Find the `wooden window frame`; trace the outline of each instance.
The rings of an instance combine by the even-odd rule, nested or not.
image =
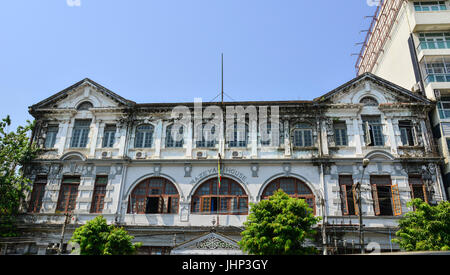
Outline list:
[[[130,195],[129,200],[127,213],[132,214],[177,214],[179,211],[179,203],[180,197],[177,189],[175,185],[169,180],[162,177],[151,177],[153,178],[148,178],[142,181],[137,185],[135,186]],[[155,213],[147,213],[148,206],[147,203],[149,198],[154,198],[156,197],[163,201],[163,205],[161,212]],[[176,194],[166,194],[167,185],[170,185],[176,192]],[[151,186],[151,182],[155,180],[161,180],[161,186]],[[136,195],[135,193],[139,188],[143,188],[141,189],[144,190],[143,194]],[[161,191],[157,194],[152,194],[152,190],[158,190]],[[168,205],[169,199],[171,203],[170,207],[171,211],[167,212],[169,209]],[[142,205],[142,200],[143,202],[143,208]],[[135,202],[133,206],[133,201]],[[141,204],[138,203],[139,200]]]
[[[357,197],[356,194],[355,184],[353,183],[353,179],[352,175],[339,175],[340,194],[342,206],[342,214],[345,216],[351,216],[358,215],[358,206],[357,202],[355,198]],[[351,194],[353,202],[353,207],[354,213],[350,213],[349,208],[349,194]],[[344,178],[350,178],[351,183],[344,182]]]
[[[191,210],[192,214],[209,215],[217,214],[222,215],[248,215],[248,196],[245,191],[240,185],[240,184],[233,180],[228,178],[221,178],[221,187],[218,195],[217,178],[213,178],[208,180],[207,180],[198,187],[192,198]],[[221,208],[223,200],[227,200],[226,211],[222,212]],[[211,207],[214,198],[216,201],[216,210],[212,212]],[[199,194],[199,192],[204,192],[206,186],[208,187],[207,194]],[[240,208],[241,204],[244,200],[245,202],[246,208]],[[236,200],[237,210],[234,207],[233,201]],[[235,190],[239,190],[239,194],[233,194]],[[225,191],[223,186],[227,186]],[[206,209],[209,211],[204,211]]]
[[[410,175],[408,178],[410,190],[411,190],[411,197],[412,199],[416,199],[414,192],[414,188],[417,187],[422,188],[423,195],[424,197],[419,199],[422,199],[424,202],[429,203],[428,192],[427,192],[425,183],[423,181],[422,177],[419,175]],[[420,183],[415,183],[410,179],[419,179],[420,181]]]
[[[374,206],[374,212],[376,216],[398,216],[402,214],[402,210],[401,201],[399,195],[398,184],[392,185],[392,179],[390,175],[371,175],[370,178],[371,187],[372,195]],[[389,187],[390,189],[391,211],[392,215],[381,215],[381,211],[377,186]],[[389,178],[389,184],[384,184],[374,183],[376,178]]]
[[[42,200],[45,193],[45,189],[47,182],[47,176],[37,176],[33,184],[33,187],[29,203],[28,210],[29,213],[39,213],[42,207]]]
[[[94,190],[93,192],[91,206],[90,213],[102,213],[104,207],[104,203],[106,195],[106,188],[108,181],[108,176],[106,176],[100,175],[102,176],[97,176],[96,179],[94,186]],[[105,179],[106,177],[106,182],[101,182],[100,179]]]
[[[63,178],[59,193],[56,211],[59,212],[66,213],[71,212],[75,209],[76,205],[76,200],[78,196],[78,189],[80,182],[80,176],[68,176],[70,177],[65,177]],[[65,187],[69,188],[69,194],[67,197],[64,193],[63,195],[64,189]],[[64,182],[64,181],[70,179],[77,179],[77,182]]]
[[[302,181],[296,178],[292,177],[281,177],[271,181],[264,189],[261,196],[261,200],[266,199],[267,199],[272,195],[267,195],[267,191],[273,188],[272,186],[275,185],[275,188],[273,192],[282,189],[280,186],[282,184],[281,180],[289,180],[291,184],[292,183],[295,183],[294,188],[294,193],[292,194],[287,194],[291,197],[305,200],[312,209],[313,209],[313,213],[315,216],[316,212],[315,196],[311,189]],[[311,194],[299,194],[299,190],[298,189],[299,184],[303,185],[310,193]],[[312,200],[312,207],[309,205],[308,200]]]

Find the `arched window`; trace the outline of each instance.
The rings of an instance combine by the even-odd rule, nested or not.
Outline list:
[[[313,130],[311,125],[307,123],[298,123],[293,127],[292,134],[292,138],[293,146],[298,147],[309,147],[313,146],[314,142],[313,141]]]
[[[212,127],[204,127],[208,124],[206,123],[202,123],[197,126],[197,134],[196,147],[199,148],[207,148],[214,147],[217,142],[215,137],[214,136],[216,132],[215,128],[216,128],[214,124]]]
[[[145,179],[136,186],[131,193],[128,208],[128,213],[136,214],[169,213],[178,213],[179,203],[179,195],[177,190],[173,183],[166,179],[161,177],[152,177],[154,178]]]
[[[178,148],[183,147],[184,140],[183,137],[183,128],[185,127],[180,127],[176,137],[177,137],[175,140],[172,134],[172,130],[173,124],[166,126],[166,140],[165,138],[166,144],[166,148]]]
[[[93,104],[91,102],[85,101],[81,103],[80,103],[77,108],[78,111],[90,110],[88,109],[93,108]]]
[[[154,128],[153,126],[148,124],[149,125],[142,125],[137,127],[136,130],[135,144],[135,148],[148,148],[152,147],[153,136]]]
[[[363,98],[360,101],[360,103],[364,104],[364,106],[377,106],[379,105],[378,101],[375,98],[368,96]]]
[[[315,214],[315,197],[313,193],[307,185],[302,181],[298,179],[290,177],[281,177],[283,178],[278,178],[269,183],[264,190],[262,194],[261,199],[266,199],[272,195],[277,190],[281,189],[287,194],[291,197],[302,199],[304,199],[308,205],[312,208]]]
[[[242,215],[246,215],[248,212],[248,197],[243,188],[238,183],[233,180],[226,178],[221,178],[220,190],[218,190],[217,179],[213,178],[203,183],[197,190],[193,196],[191,209],[192,213],[201,214],[219,214]]]

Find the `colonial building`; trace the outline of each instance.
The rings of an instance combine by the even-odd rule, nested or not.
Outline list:
[[[421,198],[434,204],[443,198],[443,184],[438,166],[440,159],[434,146],[427,114],[434,106],[428,99],[369,73],[365,73],[330,92],[311,101],[295,101],[203,103],[198,111],[196,103],[136,103],[126,99],[89,79],[85,79],[29,108],[37,124],[32,138],[42,150],[40,154],[26,170],[34,185],[29,197],[29,207],[20,219],[21,237],[0,239],[2,254],[49,254],[62,239],[66,245],[75,228],[101,214],[110,222],[122,226],[142,244],[140,254],[242,254],[237,244],[251,204],[267,198],[279,187],[290,195],[306,200],[317,216],[324,216],[326,224],[326,243],[330,252],[349,253],[358,249],[358,209],[355,199],[355,183],[362,181],[362,207],[365,245],[379,245],[382,250],[399,250],[388,241],[395,233],[399,218],[411,209],[405,203],[413,198]],[[177,120],[171,114],[178,105],[193,114],[200,111],[206,119],[211,108],[223,111],[223,118],[228,110],[239,106],[248,112],[252,110],[267,111],[270,118],[279,118],[279,127],[269,123],[267,128],[261,128],[256,121],[246,121],[242,132],[235,127],[227,128],[228,136],[222,127],[209,130],[219,132],[217,139],[194,138],[195,128],[204,126],[204,121],[184,120],[178,138],[170,133]],[[268,133],[278,132],[279,142],[266,142],[260,129],[266,129]],[[362,159],[370,159],[369,165],[363,170]],[[322,239],[312,242],[321,249]],[[245,133],[243,138],[233,139],[237,133]],[[64,228],[67,211],[72,214]],[[220,189],[217,183],[220,164]],[[66,233],[61,237],[63,226]]]

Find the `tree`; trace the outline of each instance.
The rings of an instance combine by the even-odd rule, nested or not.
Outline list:
[[[140,243],[132,244],[131,240],[135,237],[129,235],[123,228],[119,228],[112,225],[108,225],[106,219],[102,216],[98,216],[82,226],[77,228],[72,235],[71,242],[77,243],[80,247],[80,255],[130,255],[135,253],[137,248],[141,245]]]
[[[0,122],[0,237],[15,236],[14,229],[15,220],[21,209],[24,205],[27,192],[30,190],[30,180],[23,175],[23,167],[34,158],[38,150],[36,146],[32,144],[29,135],[35,125],[28,120],[26,126],[20,126],[14,131],[8,131],[11,121],[9,115]]]
[[[407,251],[427,251],[450,250],[450,201],[441,201],[437,206],[432,206],[420,199],[415,199],[408,203],[408,206],[414,206],[415,210],[406,214],[399,222],[400,231],[399,229],[395,235],[400,238],[392,240],[397,243],[398,243],[401,248]]]
[[[260,201],[259,203],[251,204],[251,210],[246,222],[244,224],[245,230],[241,233],[242,239],[238,243],[243,251],[250,254],[263,255],[295,255],[314,254],[318,251],[313,247],[307,247],[303,244],[308,237],[312,239],[315,232],[311,227],[320,220],[320,217],[315,218],[313,211],[303,199],[291,198],[281,190],[274,193],[269,199]]]

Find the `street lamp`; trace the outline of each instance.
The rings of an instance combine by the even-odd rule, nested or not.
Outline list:
[[[361,254],[364,254],[364,240],[363,231],[362,226],[363,228],[362,213],[362,207],[361,190],[362,180],[364,175],[365,169],[368,165],[370,161],[369,159],[365,158],[362,163],[363,165],[363,170],[362,172],[360,181],[357,183],[358,193],[358,206],[359,212],[358,210],[359,218],[359,232],[360,244]]]

